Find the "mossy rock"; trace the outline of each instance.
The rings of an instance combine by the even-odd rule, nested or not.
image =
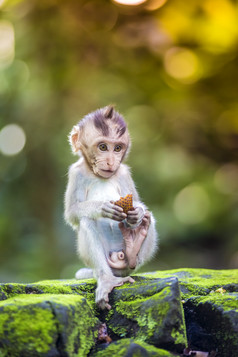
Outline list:
[[[172,357],[179,356],[162,349],[157,348],[144,342],[136,340],[130,339],[123,339],[110,344],[102,346],[101,348],[99,347],[97,352],[93,352],[90,357],[110,357],[114,356],[119,357]]]
[[[95,279],[81,280],[66,280],[44,281],[28,284],[0,284],[0,342],[0,357],[33,357],[60,356],[64,357],[113,355],[118,356],[171,356],[181,352],[186,342],[185,324],[182,306],[184,306],[189,344],[193,349],[206,351],[217,350],[217,357],[238,357],[237,345],[238,327],[237,317],[238,313],[238,270],[179,269],[135,275],[136,284],[126,284],[113,290],[110,296],[111,311],[102,311],[95,306],[95,293],[96,283]],[[98,341],[98,328],[102,322],[106,323],[109,335],[113,341],[110,345]]]
[[[194,269],[181,269],[155,272],[142,274],[142,276],[152,278],[164,278],[173,276],[178,278],[184,307],[187,332],[189,346],[195,350],[210,351],[216,351],[216,357],[234,357],[238,356],[238,316],[238,269],[228,270]]]
[[[158,271],[151,273],[139,274],[145,277],[153,279],[154,278],[165,278],[173,276],[178,278],[181,292],[182,299],[186,299],[192,296],[204,296],[208,295],[211,291],[216,290],[222,288],[230,292],[238,292],[238,269],[223,270],[201,269],[194,269],[184,268],[182,269],[171,270],[163,271]]]
[[[82,295],[89,300],[94,297],[95,290],[96,286],[96,281],[93,279],[78,280],[74,279],[68,280],[47,280],[29,284],[9,283],[3,284],[2,282],[0,285],[0,300],[4,300],[10,297],[16,296],[20,294],[71,294]]]
[[[238,293],[231,293],[223,291],[225,292],[213,292],[206,296],[198,297],[191,297],[184,305],[185,313],[188,329],[188,337],[191,345],[195,348],[199,348],[205,350],[217,350],[217,356],[224,357],[238,356]]]
[[[187,343],[186,336],[186,331],[179,287],[177,278],[173,277],[165,279],[155,279],[151,280],[145,279],[140,279],[136,283],[115,289],[111,295],[112,309],[106,316],[106,322],[110,332],[117,338],[132,337],[151,344],[155,346],[173,351],[182,352]]]
[[[27,356],[41,357],[45,356],[49,357],[66,356],[86,356],[95,342],[99,325],[99,321],[94,315],[85,298],[77,295],[52,295],[48,294],[38,295],[28,295],[22,294],[17,297],[11,298],[0,302],[0,356],[22,357]]]

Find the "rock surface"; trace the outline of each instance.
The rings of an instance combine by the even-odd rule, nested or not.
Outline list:
[[[106,356],[183,356],[183,350],[187,346],[186,329],[189,347],[194,350],[211,352],[218,357],[238,357],[238,270],[229,270],[219,271],[200,269],[179,269],[174,270],[140,274],[135,277],[136,282],[132,284],[126,284],[113,290],[110,296],[110,303],[113,308],[109,311],[100,311],[94,303],[96,283],[94,279],[86,280],[45,281],[31,284],[0,284],[0,357],[34,356],[38,357],[55,356]],[[105,336],[98,335],[103,322]]]

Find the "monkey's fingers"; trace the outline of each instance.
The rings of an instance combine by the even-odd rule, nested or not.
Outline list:
[[[149,212],[147,211],[146,211],[145,215],[142,221],[142,224],[145,229],[148,229],[151,222],[151,216]]]
[[[99,308],[103,310],[106,309],[110,310],[111,309],[111,305],[103,299],[99,301],[98,300],[97,304]]]
[[[115,213],[113,215],[112,213],[111,219],[112,219],[119,222],[123,221],[127,216],[125,215],[127,214],[121,213],[122,214]]]
[[[123,208],[117,205],[116,205],[114,201],[110,201],[110,203],[111,207],[120,212],[123,212]]]
[[[138,212],[135,208],[134,210],[128,211],[128,215],[134,216],[138,215]]]
[[[151,220],[151,214],[147,209],[144,216],[144,218],[145,218],[149,220],[150,223]]]
[[[132,277],[128,276],[123,278],[122,277],[123,283],[127,282],[134,283],[135,281]]]
[[[148,229],[150,224],[150,220],[149,220],[145,218],[143,218],[142,223],[141,225],[146,229]]]
[[[137,224],[137,223],[139,220],[139,216],[136,214],[130,214],[128,211],[127,219],[128,223],[133,224]]]
[[[105,308],[107,308],[109,310],[111,310],[111,305],[107,303],[105,304]]]
[[[122,208],[110,203],[106,203],[102,208],[102,216],[108,218],[110,218],[119,222],[123,220],[128,216],[124,213]]]
[[[131,283],[135,283],[135,280],[131,277],[129,277],[129,282]]]
[[[127,214],[122,211],[124,210],[118,210],[118,208],[122,208],[115,205],[112,207],[113,212],[113,216],[120,218],[120,221],[125,219],[127,216]]]
[[[132,211],[128,211],[128,215],[127,220],[128,220],[130,224],[137,224],[142,221],[142,220],[144,216],[144,211],[141,207],[137,207]]]

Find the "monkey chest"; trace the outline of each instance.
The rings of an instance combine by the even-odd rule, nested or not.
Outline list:
[[[121,190],[120,185],[112,180],[99,180],[91,184],[87,187],[87,195],[86,200],[105,201],[111,201],[111,200],[115,201],[119,199],[120,199]]]

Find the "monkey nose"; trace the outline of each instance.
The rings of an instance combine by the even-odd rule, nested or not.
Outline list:
[[[113,166],[114,162],[111,160],[112,161],[108,160],[107,163],[107,164],[111,169]]]

